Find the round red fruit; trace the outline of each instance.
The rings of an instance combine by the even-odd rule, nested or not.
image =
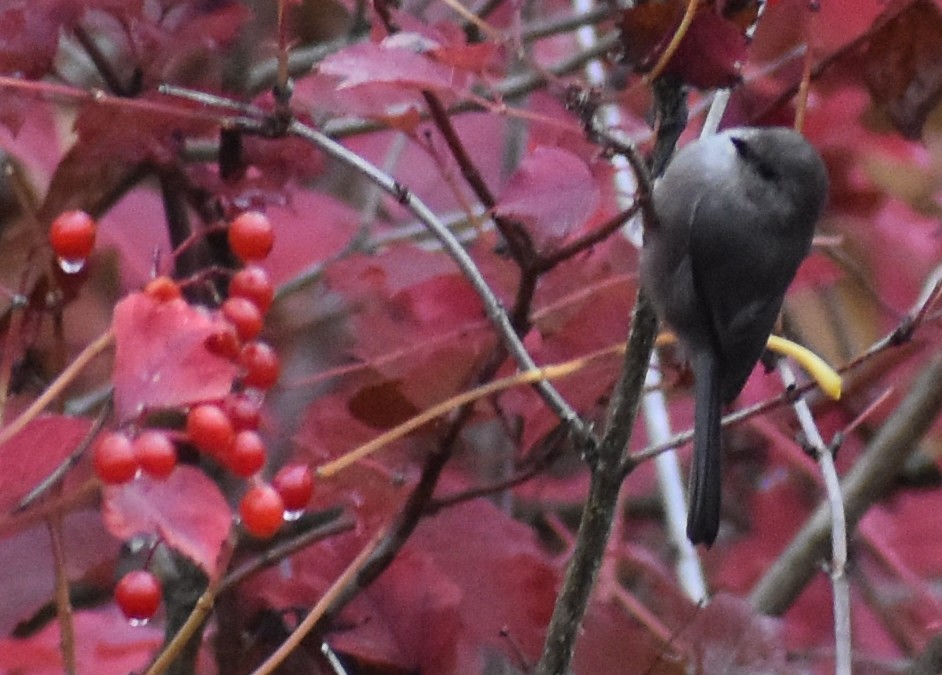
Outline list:
[[[244,370],[243,383],[247,386],[265,390],[271,388],[278,380],[280,373],[280,362],[276,352],[271,346],[263,342],[256,341],[246,344],[240,352],[239,361]]]
[[[298,511],[307,507],[313,492],[313,475],[311,469],[305,465],[296,464],[285,466],[277,472],[272,482],[273,486],[281,496],[285,505],[285,509],[289,511]]]
[[[244,478],[250,477],[263,468],[267,457],[267,450],[264,441],[257,432],[250,430],[245,430],[237,433],[232,447],[225,459],[225,463],[234,474]]]
[[[160,276],[153,279],[147,283],[143,292],[158,302],[167,302],[181,297],[182,295],[180,287],[174,280],[167,276]]]
[[[52,222],[49,232],[49,241],[56,255],[60,258],[66,260],[86,260],[91,253],[94,247],[96,235],[96,224],[93,218],[86,212],[79,210],[61,212]]]
[[[137,436],[133,443],[133,448],[138,461],[143,471],[151,477],[162,480],[170,476],[177,464],[177,455],[174,443],[164,431],[146,430]]]
[[[263,260],[270,254],[274,243],[274,235],[272,226],[266,214],[254,211],[249,211],[241,214],[230,223],[228,231],[228,239],[231,249],[237,257],[246,262]]]
[[[252,301],[263,315],[269,310],[274,298],[274,288],[269,275],[263,268],[253,265],[249,265],[235,273],[230,282],[229,291],[230,297],[242,297]]]
[[[275,534],[281,526],[284,516],[284,503],[281,496],[271,485],[263,484],[257,484],[250,488],[243,497],[240,503],[239,511],[243,526],[248,533],[256,537],[264,539],[269,538]]]
[[[246,430],[257,430],[260,425],[261,417],[260,404],[250,396],[243,394],[232,394],[224,399],[224,409],[234,427],[237,431]]]
[[[117,432],[110,432],[103,435],[96,444],[93,453],[93,462],[96,474],[105,484],[120,484],[125,483],[133,479],[139,469],[139,464],[130,440],[125,434]]]
[[[235,431],[228,416],[220,406],[213,404],[202,404],[192,408],[187,416],[186,425],[186,432],[192,443],[199,449],[210,454],[220,456],[224,455],[230,450],[235,438]]]
[[[210,353],[225,359],[235,360],[239,357],[242,346],[236,328],[232,325],[227,323],[205,339],[204,345]]]
[[[245,341],[250,340],[258,336],[262,329],[264,321],[263,316],[258,308],[251,300],[241,297],[231,297],[223,302],[221,309],[223,316],[233,325],[240,339]]]
[[[153,617],[159,606],[162,594],[162,589],[159,580],[150,572],[143,570],[134,570],[125,575],[117,584],[115,590],[115,600],[127,619],[138,621],[145,621]]]

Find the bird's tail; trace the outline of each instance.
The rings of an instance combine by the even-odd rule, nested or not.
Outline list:
[[[718,531],[721,499],[721,405],[719,367],[715,355],[709,352],[701,352],[695,356],[692,363],[695,377],[695,429],[693,462],[691,471],[687,534],[693,544],[702,543],[711,546],[715,540]]]

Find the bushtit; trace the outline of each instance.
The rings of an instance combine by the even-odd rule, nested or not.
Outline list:
[[[721,491],[721,407],[737,397],[761,354],[780,310],[787,289],[811,244],[814,227],[826,200],[828,181],[825,167],[817,151],[796,132],[783,128],[736,128],[693,142],[682,149],[671,161],[653,189],[653,203],[657,221],[646,230],[641,262],[642,282],[660,318],[673,330],[691,363],[695,381],[695,433],[687,532],[690,542],[712,545],[718,531]]]

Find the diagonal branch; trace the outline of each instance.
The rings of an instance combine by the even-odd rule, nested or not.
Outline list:
[[[481,299],[487,316],[493,325],[501,341],[521,370],[528,370],[538,368],[518,336],[507,313],[471,258],[454,235],[424,202],[396,180],[339,143],[313,128],[294,120],[288,127],[288,133],[309,141],[330,156],[355,169],[411,210],[419,220],[429,228],[455,262]],[[593,446],[592,433],[586,424],[552,384],[544,381],[533,384],[546,403],[569,429],[582,447]]]

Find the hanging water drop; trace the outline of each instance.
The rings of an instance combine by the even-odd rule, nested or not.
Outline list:
[[[72,259],[59,257],[57,260],[59,266],[62,271],[67,274],[75,274],[81,271],[84,267],[88,259],[82,258]]]
[[[283,517],[285,521],[292,522],[298,520],[304,512],[304,509],[299,509],[295,510],[286,510]]]

